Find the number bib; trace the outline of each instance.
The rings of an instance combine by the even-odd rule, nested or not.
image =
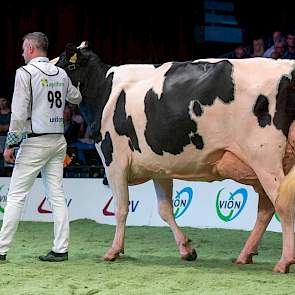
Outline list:
[[[63,110],[64,112],[65,99],[68,86],[68,78],[65,72],[52,64],[44,62],[38,62],[34,63],[31,63],[24,67],[23,67],[31,76],[32,101],[31,102],[31,128],[33,133],[64,133]]]

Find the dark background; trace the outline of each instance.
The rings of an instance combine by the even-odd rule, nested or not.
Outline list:
[[[94,49],[104,62],[114,65],[126,63],[160,63],[173,60],[179,61],[210,57],[217,57],[234,49],[237,44],[203,42],[198,30],[204,25],[204,9],[202,0],[190,1],[168,1],[154,0],[109,2],[96,0],[88,1],[78,0],[66,1],[24,1],[20,3],[8,0],[0,5],[0,35],[1,39],[0,54],[0,95],[6,95],[10,100],[12,94],[15,70],[23,64],[22,53],[22,38],[26,33],[34,31],[41,31],[47,34],[50,42],[48,56],[53,59],[62,52],[66,43],[72,42],[78,45],[84,40],[90,41],[93,45]],[[280,29],[286,31],[295,28],[294,21],[294,10],[289,0],[281,3],[272,3],[268,1],[235,1],[235,15],[244,33],[244,43],[249,46],[253,37],[260,36],[266,37],[271,36],[273,29]]]

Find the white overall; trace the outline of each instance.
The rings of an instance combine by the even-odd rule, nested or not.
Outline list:
[[[41,172],[46,195],[52,208],[54,224],[54,238],[52,250],[57,253],[64,253],[68,251],[69,237],[69,224],[68,213],[63,188],[63,162],[66,151],[66,142],[63,133],[64,129],[63,122],[63,111],[66,99],[72,103],[78,104],[81,100],[81,94],[73,85],[64,71],[49,63],[47,58],[39,58],[33,60],[26,66],[17,70],[15,86],[12,104],[12,114],[9,132],[25,130],[29,134],[40,134],[35,137],[29,137],[23,140],[17,155],[11,179],[0,235],[0,254],[5,255],[9,249],[20,219],[25,200],[31,189],[37,175]]]

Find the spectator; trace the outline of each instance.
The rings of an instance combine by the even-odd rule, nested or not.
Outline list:
[[[73,119],[73,115],[71,107],[67,104],[64,109],[64,135],[68,144],[70,144],[77,141],[80,135],[81,131],[81,124]]]
[[[262,38],[256,38],[254,39],[253,40],[253,52],[251,56],[252,57],[262,57],[264,53],[264,42]]]
[[[246,58],[248,57],[246,49],[244,46],[241,45],[239,46],[235,49],[233,58],[239,59]]]
[[[78,108],[77,105],[69,103],[68,106],[70,108],[71,112],[71,117],[72,121],[78,123],[80,127],[79,131],[78,138],[80,138],[84,137],[85,127],[84,120],[80,113]]]
[[[271,57],[276,59],[281,58],[284,54],[286,46],[286,43],[284,39],[280,39],[276,41],[274,45],[274,50],[271,54]]]
[[[289,32],[287,35],[286,41],[287,43],[287,50],[282,57],[284,59],[295,59],[295,32],[293,31],[294,32]]]
[[[7,97],[0,96],[0,136],[6,136],[9,128],[11,114],[11,110],[7,99],[5,98]]]
[[[273,35],[271,43],[272,43],[272,46],[268,47],[266,51],[264,52],[263,57],[267,57],[267,58],[271,57],[271,55],[274,50],[274,45],[276,42],[277,41],[282,40],[283,38],[282,32],[279,30],[277,30],[273,32]]]
[[[275,59],[279,59],[280,58],[280,54],[278,52],[274,51],[271,53],[271,54],[270,58]]]

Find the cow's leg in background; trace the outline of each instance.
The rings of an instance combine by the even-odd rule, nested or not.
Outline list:
[[[128,190],[127,177],[124,177],[120,174],[119,176],[117,172],[113,174],[117,176],[117,177],[112,176],[108,176],[108,180],[112,189],[113,194],[115,202],[115,206],[116,228],[115,236],[113,241],[112,246],[106,253],[103,258],[104,260],[109,261],[113,261],[119,257],[120,253],[124,253],[124,243],[126,222],[128,211],[129,194]]]
[[[260,184],[252,185],[259,196],[257,217],[255,225],[242,250],[239,256],[235,262],[238,264],[249,264],[253,263],[252,257],[255,255],[258,255],[258,247],[262,237],[265,231],[275,212],[274,207],[272,203],[269,198]]]
[[[281,258],[274,268],[274,272],[288,273],[291,264],[295,264],[294,239],[294,219],[295,185],[295,170],[294,167],[284,179],[280,187],[279,192],[279,196],[275,204],[276,210],[279,214],[282,226],[283,236],[283,250]]]
[[[195,260],[197,257],[196,250],[192,248],[190,244],[190,240],[183,234],[176,222],[173,213],[172,199],[173,187],[173,179],[154,179],[153,181],[157,196],[158,202],[158,207],[159,213],[162,219],[167,222],[170,227],[172,231],[177,245],[178,245],[180,254],[182,259],[190,261]]]

